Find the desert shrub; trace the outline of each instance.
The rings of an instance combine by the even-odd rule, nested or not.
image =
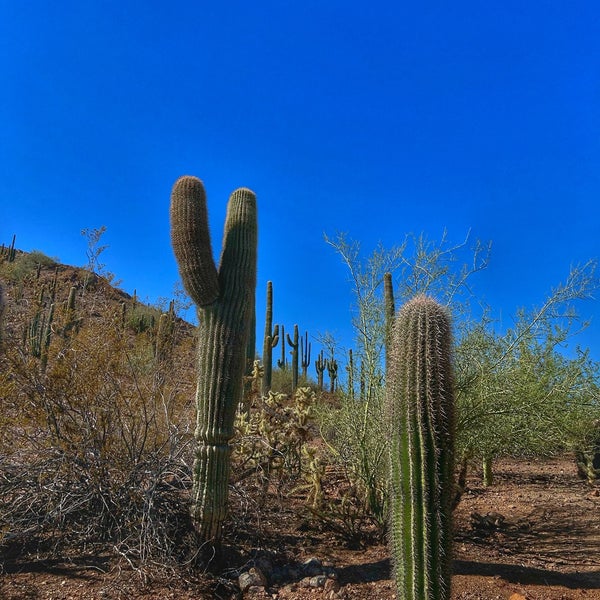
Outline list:
[[[386,439],[383,433],[385,421],[382,390],[380,394],[372,394],[370,399],[352,397],[345,394],[340,395],[337,403],[319,403],[316,412],[322,435],[327,447],[326,463],[337,466],[337,472],[348,491],[347,496],[336,499],[326,499],[320,512],[320,517],[351,538],[368,537],[373,528],[378,536],[383,534],[385,525],[387,500],[386,469]]]
[[[0,274],[9,281],[16,283],[21,282],[25,279],[35,274],[40,267],[50,267],[55,265],[56,261],[39,251],[35,250],[28,253],[17,253],[13,262],[7,262],[7,261],[0,263]]]
[[[125,318],[126,325],[136,334],[142,333],[150,330],[154,328],[160,315],[159,311],[151,307],[138,303],[131,309],[127,310]]]
[[[259,472],[268,481],[271,477],[282,478],[298,477],[302,473],[303,449],[308,440],[314,435],[313,422],[316,394],[309,388],[298,388],[293,396],[271,391],[265,399],[257,396],[249,414],[240,411],[235,421],[236,435],[234,441],[234,450],[237,475],[234,479],[243,479],[246,475]]]
[[[274,392],[288,395],[292,395],[292,372],[290,367],[283,369],[277,368],[272,370],[272,381],[271,388]],[[309,388],[316,392],[317,390],[317,384],[309,377],[305,377],[300,373],[298,377],[298,388]]]
[[[121,326],[121,314],[107,306],[100,318],[84,318],[78,331],[68,336],[53,335],[45,370],[14,333],[1,358],[0,396],[0,545],[43,543],[52,546],[106,544],[142,564],[178,557],[189,550],[182,540],[192,532],[188,511],[188,487],[190,483],[190,452],[193,435],[192,406],[193,390],[179,382],[187,380],[182,371],[190,366],[184,357],[178,356],[167,377],[157,375],[159,366],[154,358],[149,338],[134,336]],[[57,332],[64,330],[62,319],[66,313],[57,310],[54,326]]]

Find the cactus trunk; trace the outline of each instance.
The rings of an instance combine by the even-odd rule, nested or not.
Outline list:
[[[432,300],[421,295],[404,306],[395,320],[390,351],[386,404],[390,425],[390,540],[398,597],[407,600],[448,600],[450,596],[451,564],[451,508],[453,493],[453,428],[454,416],[450,349],[451,341],[449,319],[444,309]]]
[[[257,221],[256,201],[253,192],[244,188],[236,190],[231,196],[228,204],[220,266],[217,272],[212,258],[203,184],[197,178],[183,177],[177,181],[173,189],[171,204],[172,242],[185,288],[198,306],[199,320],[196,406],[197,418],[195,434],[197,445],[193,469],[192,516],[201,541],[219,542],[227,509],[230,457],[229,441],[232,437],[235,414],[242,397],[247,344],[253,313],[256,281]]]

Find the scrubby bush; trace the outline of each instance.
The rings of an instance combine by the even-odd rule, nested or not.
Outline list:
[[[0,275],[7,280],[14,283],[23,282],[26,278],[34,276],[40,267],[50,267],[56,265],[56,260],[37,250],[34,250],[28,253],[20,252],[16,253],[15,259],[10,262],[8,261],[0,262]]]
[[[144,565],[159,558],[163,562],[195,547],[182,541],[192,531],[185,488],[190,484],[189,456],[193,437],[193,391],[186,382],[185,369],[190,369],[189,344],[181,351],[174,345],[175,360],[167,378],[155,359],[150,336],[134,336],[121,323],[121,313],[108,304],[96,303],[94,319],[78,308],[81,326],[63,336],[65,320],[74,316],[65,310],[56,310],[45,370],[21,339],[18,327],[12,327],[0,362],[0,545],[83,546],[105,543]]]

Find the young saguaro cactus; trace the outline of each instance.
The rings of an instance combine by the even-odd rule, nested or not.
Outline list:
[[[292,391],[295,391],[298,385],[299,367],[299,331],[298,326],[296,323],[294,326],[294,332],[293,339],[288,333],[286,336],[287,342],[291,349],[292,361]]]
[[[389,423],[390,455],[390,542],[398,597],[408,600],[448,600],[450,596],[451,564],[451,508],[453,493],[453,456],[454,408],[452,384],[450,323],[446,310],[430,298],[418,296],[403,307],[396,317],[392,334],[387,377],[386,408]]]
[[[272,378],[272,350],[277,346],[279,339],[279,325],[273,326],[273,286],[271,281],[267,281],[265,331],[263,345],[263,374],[261,391],[262,395],[266,397],[271,388]]]
[[[204,185],[196,177],[184,176],[175,182],[171,197],[171,240],[184,286],[197,307],[199,325],[197,371],[198,380],[196,400],[197,421],[195,435],[197,444],[193,469],[192,506],[190,510],[201,541],[218,543],[226,514],[230,465],[230,440],[233,436],[235,415],[242,396],[247,341],[251,324],[256,284],[257,242],[257,209],[255,194],[247,188],[236,189],[228,201],[219,269],[214,264],[210,240]]]

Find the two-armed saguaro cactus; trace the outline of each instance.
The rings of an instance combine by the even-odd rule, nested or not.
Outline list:
[[[194,177],[185,176],[179,179],[173,187],[170,210],[172,243],[185,289],[197,305],[199,326],[198,345],[198,381],[196,402],[197,420],[195,434],[197,445],[193,470],[192,516],[201,540],[218,542],[226,513],[230,464],[230,441],[232,437],[235,414],[242,395],[247,343],[252,317],[256,284],[257,242],[257,212],[255,194],[246,188],[237,189],[230,197],[227,210],[219,269],[213,260],[208,224],[205,192],[202,182]]]
[[[392,334],[387,377],[386,408],[390,425],[390,540],[398,597],[407,600],[448,600],[450,596],[451,558],[451,507],[453,492],[453,435],[454,419],[451,359],[450,351],[451,337],[449,318],[444,308],[430,298],[418,296],[403,307],[396,317]]]

